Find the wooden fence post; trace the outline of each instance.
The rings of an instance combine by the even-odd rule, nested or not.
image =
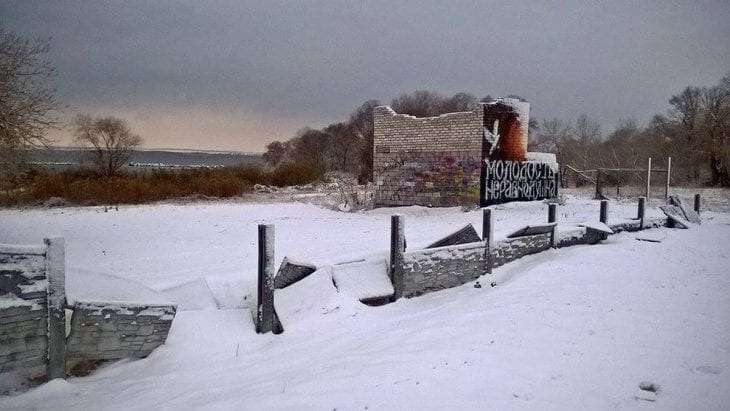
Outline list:
[[[647,173],[646,190],[646,191],[645,195],[647,199],[650,199],[651,176],[651,174],[652,160],[650,156],[648,159]]]
[[[494,229],[492,210],[488,208],[483,208],[483,216],[482,239],[485,243],[485,254],[486,272],[491,275],[492,269],[493,264],[491,252],[491,246],[493,235],[493,227]]]
[[[599,221],[605,224],[608,224],[608,200],[602,200],[600,203],[600,208]]]
[[[557,204],[555,203],[548,203],[548,223],[557,223]],[[552,249],[557,247],[557,224],[552,228],[550,241]]]
[[[46,271],[48,282],[47,300],[48,320],[48,358],[47,375],[49,379],[64,378],[66,374],[65,366],[66,358],[66,330],[65,307],[66,303],[65,288],[65,246],[64,239],[60,237],[45,238],[46,252],[45,258],[46,264]]]
[[[403,254],[405,250],[404,219],[404,215],[396,214],[391,217],[391,233],[390,256],[390,275],[394,290],[393,301],[401,298],[403,294]]]
[[[668,199],[669,194],[669,190],[671,174],[671,162],[672,158],[668,156],[667,161],[666,179],[665,190],[665,200]]]
[[[639,220],[640,224],[640,228],[643,229],[645,225],[646,200],[646,197],[641,196],[643,197],[639,197],[638,202],[638,213],[637,217]]]
[[[274,330],[275,326],[274,299],[274,246],[275,242],[274,229],[274,224],[260,224],[258,227],[258,281],[257,308],[256,329],[257,333],[266,333]]]
[[[694,195],[694,211],[699,215],[700,215],[701,207],[701,195],[698,193]]]

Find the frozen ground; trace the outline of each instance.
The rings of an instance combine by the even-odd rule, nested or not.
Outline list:
[[[286,256],[323,266],[387,254],[390,216],[395,211],[405,214],[408,248],[419,248],[470,222],[480,231],[482,213],[448,209],[403,208],[344,214],[304,204],[260,204],[214,203],[206,204],[124,207],[104,213],[102,208],[75,208],[0,212],[0,243],[40,243],[44,236],[56,234],[66,237],[68,290],[70,298],[163,299],[177,301],[181,307],[166,345],[144,360],[119,362],[101,369],[89,377],[55,381],[20,395],[0,398],[0,409],[28,408],[89,409],[210,409],[485,409],[602,409],[606,408],[725,409],[730,399],[730,278],[727,274],[730,233],[729,214],[706,212],[704,225],[688,230],[650,230],[662,243],[636,241],[637,234],[620,234],[597,246],[579,246],[531,256],[497,269],[488,282],[497,280],[497,287],[473,288],[472,284],[381,307],[365,307],[349,296],[336,293],[326,268],[290,288],[276,292],[277,307],[287,330],[280,336],[254,334],[250,310],[255,298],[256,256],[256,223],[276,223],[276,259]],[[496,207],[496,237],[502,237],[523,224],[544,221],[547,207],[538,201]],[[562,231],[598,218],[598,202],[570,197],[558,213]],[[635,205],[611,203],[611,221],[635,216]],[[638,388],[643,381],[660,387],[657,395]]]

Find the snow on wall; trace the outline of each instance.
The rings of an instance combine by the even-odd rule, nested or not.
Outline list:
[[[46,374],[46,368],[48,344],[47,331],[48,315],[46,297],[48,282],[45,269],[45,258],[43,254],[44,247],[21,247],[0,245],[0,376],[0,393],[22,385],[32,378],[43,378]]]
[[[46,247],[0,245],[0,393],[29,384],[29,380],[44,380],[49,374],[49,350],[52,346],[49,342],[49,273],[54,267]],[[75,365],[88,361],[146,357],[153,350],[165,342],[177,307],[162,300],[160,304],[147,304],[96,302],[76,302],[70,322],[70,332],[66,341],[61,337],[61,350],[66,345],[66,368],[69,372]],[[66,300],[58,300],[59,307],[66,307]],[[63,369],[63,356],[59,367]],[[60,282],[59,287],[64,288],[64,283]]]
[[[480,242],[462,245],[458,245],[406,252],[403,257],[403,297],[412,297],[430,292],[457,286],[474,280],[486,272],[486,266],[485,243]]]
[[[67,354],[66,367],[68,372],[73,372],[74,366],[100,360],[114,360],[126,358],[142,358],[147,356],[156,348],[165,343],[176,312],[176,305],[143,305],[95,302],[77,302],[74,307],[71,322],[71,331],[67,341]]]

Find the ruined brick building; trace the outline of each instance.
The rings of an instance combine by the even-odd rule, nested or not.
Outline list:
[[[396,113],[388,106],[376,107],[374,113],[374,158],[375,206],[423,205],[428,206],[485,205],[517,200],[532,200],[557,196],[557,166],[553,155],[527,152],[529,114],[529,104],[515,99],[500,99],[489,103],[482,103],[472,111],[443,114],[436,117],[420,118]]]

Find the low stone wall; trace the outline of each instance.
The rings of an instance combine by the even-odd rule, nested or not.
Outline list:
[[[492,268],[495,268],[520,258],[524,256],[541,252],[550,248],[550,234],[541,234],[537,235],[509,239],[494,243],[491,250],[492,260]]]
[[[403,253],[403,297],[411,297],[438,290],[454,287],[474,280],[486,272],[485,242],[450,246],[407,252]]]
[[[402,276],[402,297],[412,297],[439,290],[455,287],[477,279],[488,272],[486,262],[486,242],[475,242],[473,243],[404,252],[401,272]],[[528,255],[551,249],[551,233],[546,233],[503,240],[492,244],[490,251],[493,269]],[[582,244],[594,244],[602,239],[602,234],[582,228],[578,228],[573,231],[562,233],[557,237],[556,246],[559,248]],[[611,224],[610,228],[616,233],[624,231],[642,231],[641,223],[637,220]],[[644,229],[665,226],[666,219],[658,218],[644,221]]]
[[[165,343],[176,311],[176,305],[150,305],[118,304],[91,302],[77,302],[74,306],[71,321],[71,332],[67,340],[67,352],[66,367],[69,372],[73,371],[74,367],[81,366],[85,363],[103,360],[114,360],[126,358],[142,358],[147,356],[156,348]]]
[[[41,379],[47,374],[46,364],[48,357],[48,315],[46,297],[48,282],[46,275],[44,247],[17,247],[0,245],[0,375],[0,392],[19,386],[29,379]]]
[[[70,333],[67,338],[65,283],[64,243],[62,238],[44,239],[45,246],[20,246],[0,244],[0,393],[6,392],[49,379],[65,377],[67,371],[78,375],[74,367],[90,362],[89,371],[97,361],[145,357],[166,341],[176,310],[174,305],[121,304],[98,302],[80,302],[75,304],[70,324]]]

